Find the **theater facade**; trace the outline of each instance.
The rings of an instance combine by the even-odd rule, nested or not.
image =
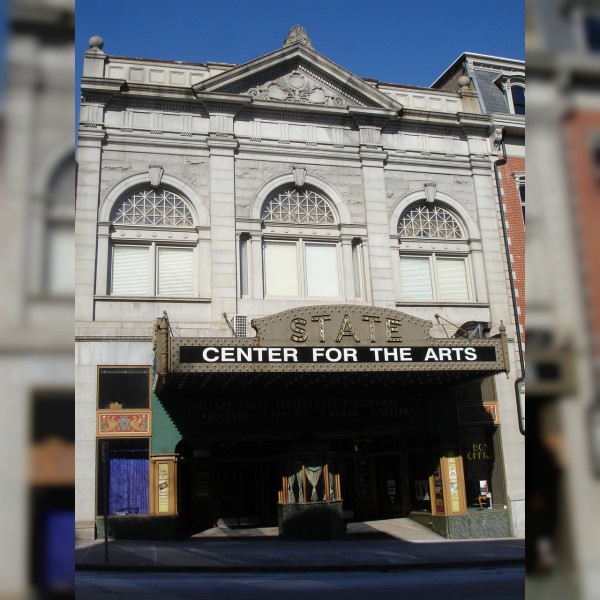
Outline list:
[[[524,443],[519,431],[514,383],[521,376],[493,168],[496,134],[490,117],[482,114],[469,77],[462,77],[460,91],[434,90],[359,78],[316,52],[302,27],[294,27],[281,48],[245,64],[189,63],[110,56],[96,36],[85,55],[78,144],[76,330],[76,533],[81,539],[103,535],[105,512],[112,537],[157,538],[184,536],[218,525],[248,527],[280,524],[289,511],[301,511],[320,530],[317,508],[331,510],[344,521],[408,516],[446,536],[454,538],[524,536]]]

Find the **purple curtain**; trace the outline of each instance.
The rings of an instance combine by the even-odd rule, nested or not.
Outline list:
[[[109,505],[109,515],[124,514],[149,514],[149,463],[147,450],[136,449],[124,450],[110,450]]]

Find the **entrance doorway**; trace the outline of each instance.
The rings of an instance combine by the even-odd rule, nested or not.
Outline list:
[[[261,484],[260,463],[256,462],[213,462],[215,486],[214,505],[215,524],[224,524],[231,527],[242,527],[257,526],[261,524]]]
[[[377,512],[377,517],[394,517],[406,515],[406,504],[405,489],[403,473],[402,456],[397,454],[374,457]]]

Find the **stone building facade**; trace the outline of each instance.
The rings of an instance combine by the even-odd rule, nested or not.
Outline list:
[[[464,52],[431,86],[437,89],[459,89],[458,78],[462,76],[469,77],[476,92],[482,112],[491,116],[496,129],[494,143],[498,154],[495,174],[502,201],[501,205],[510,270],[514,309],[520,327],[521,355],[524,355],[525,337],[525,61]],[[524,356],[520,368],[524,371]]]
[[[343,500],[344,519],[408,515],[436,521],[439,532],[452,537],[524,534],[523,439],[519,432],[514,389],[519,360],[494,172],[493,119],[482,112],[471,82],[458,92],[362,80],[319,54],[299,26],[291,31],[283,47],[243,65],[187,63],[117,57],[104,53],[101,38],[92,38],[84,63],[78,149],[76,307],[77,535],[96,536],[107,482],[112,535],[182,535],[219,523],[238,525],[274,522],[278,502]],[[119,491],[117,481],[135,480],[135,490]],[[109,464],[106,475],[101,468],[103,447]]]

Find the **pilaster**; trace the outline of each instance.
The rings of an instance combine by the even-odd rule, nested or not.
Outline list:
[[[88,280],[80,276],[86,273],[92,273],[96,271],[96,239],[102,157],[102,146],[105,136],[104,128],[96,127],[89,129],[80,127],[77,159],[78,165],[76,218],[75,229],[76,250],[75,261],[75,322],[91,322],[94,318],[94,286],[93,278]],[[101,291],[106,294],[106,289]]]
[[[388,154],[379,150],[369,150],[361,148],[360,155],[362,166],[366,218],[369,243],[368,248],[368,253],[372,286],[372,299],[375,306],[391,308],[395,307],[395,302],[393,284],[393,271],[389,245],[389,228],[386,198],[384,165]]]
[[[237,284],[235,208],[235,164],[234,153],[239,143],[229,134],[224,132],[218,137],[213,132],[207,140],[209,150],[210,196],[212,263],[211,279],[212,283],[212,323],[223,323],[223,313],[232,314],[237,313]],[[213,115],[211,115],[211,125],[213,122]]]

